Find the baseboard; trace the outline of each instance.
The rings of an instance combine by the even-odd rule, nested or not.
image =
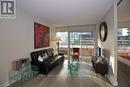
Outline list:
[[[0,84],[0,87],[5,87],[9,86],[9,81],[7,82],[2,83],[4,84]]]
[[[118,84],[117,79],[115,82],[114,78],[110,77],[112,76],[107,75],[107,76],[109,80],[113,86],[118,86]]]
[[[118,57],[118,60],[124,63],[129,66],[130,66],[130,60],[124,59],[126,58]]]

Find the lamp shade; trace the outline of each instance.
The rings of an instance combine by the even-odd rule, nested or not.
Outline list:
[[[57,43],[57,42],[61,41],[60,37],[55,37],[54,36],[53,41]]]

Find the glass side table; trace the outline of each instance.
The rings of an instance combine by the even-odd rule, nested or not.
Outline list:
[[[20,68],[22,69],[16,70],[10,70],[9,73],[9,82],[10,86],[8,87],[16,87],[16,85],[20,85],[22,87],[24,81],[31,79],[40,72],[38,72],[38,67],[33,65],[27,65],[27,66]]]

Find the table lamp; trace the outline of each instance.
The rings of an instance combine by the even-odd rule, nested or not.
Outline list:
[[[54,37],[53,40],[57,45],[57,50],[59,54],[59,45],[60,43],[59,42],[61,41],[60,37]]]

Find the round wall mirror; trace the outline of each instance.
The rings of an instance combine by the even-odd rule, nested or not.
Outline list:
[[[99,31],[100,40],[103,42],[106,40],[108,31],[107,29],[107,25],[106,22],[103,22],[100,24]]]

